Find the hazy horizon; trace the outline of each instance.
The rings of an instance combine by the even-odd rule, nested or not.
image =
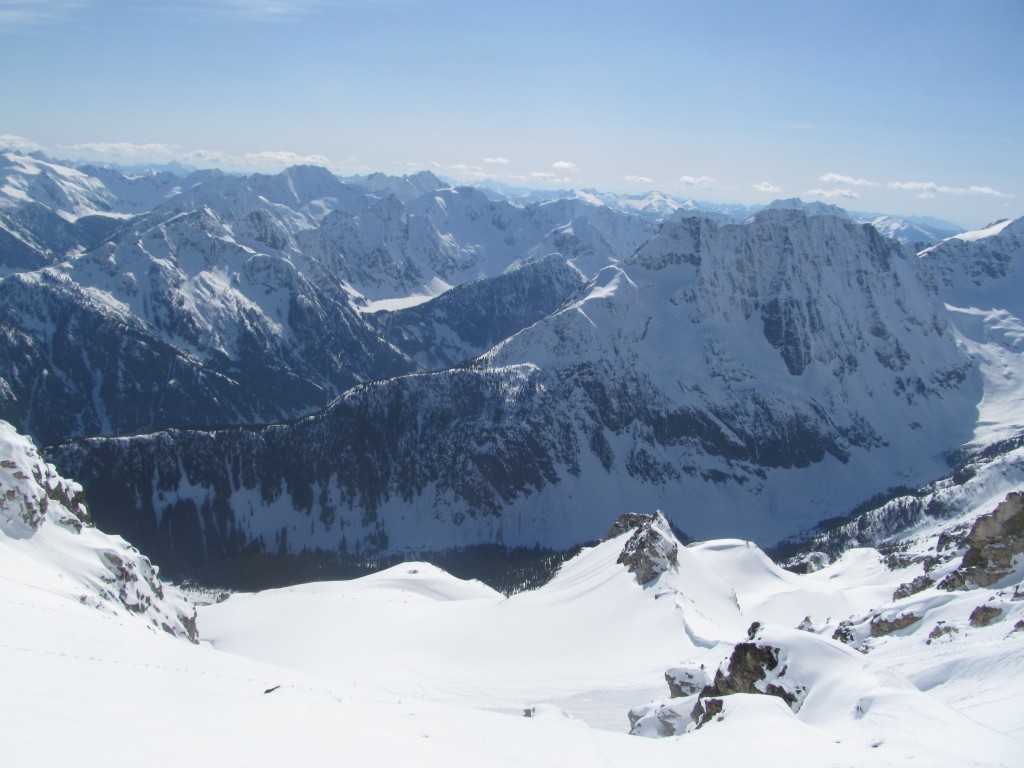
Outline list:
[[[135,163],[181,162],[192,166],[267,172],[310,161],[345,176],[377,171],[397,175],[426,169],[457,182],[493,180],[528,188],[591,188],[624,193],[658,190],[680,197],[751,205],[792,197],[829,202],[854,210],[940,217],[969,228],[1024,213],[1024,170],[1017,145],[1024,108],[1014,96],[1024,70],[1016,35],[1024,19],[1024,6],[1008,0],[824,4],[796,0],[782,4],[599,0],[588,3],[502,3],[410,0],[220,0],[201,4],[182,0],[148,3],[4,0],[0,5],[0,60],[8,73],[6,117],[0,122],[0,142],[64,159]]]

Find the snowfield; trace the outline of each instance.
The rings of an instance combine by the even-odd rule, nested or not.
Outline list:
[[[981,509],[913,531],[890,564],[875,549],[853,549],[829,566],[803,576],[782,570],[748,541],[724,540],[681,546],[662,517],[633,516],[615,535],[566,563],[546,586],[506,598],[479,582],[460,580],[427,563],[405,563],[361,579],[231,595],[198,608],[198,643],[151,618],[188,615],[183,595],[151,574],[147,609],[126,607],[118,591],[149,563],[120,539],[90,527],[84,508],[69,510],[57,488],[76,489],[39,460],[30,442],[3,424],[0,470],[0,663],[5,671],[0,709],[6,766],[42,766],[351,764],[441,766],[633,766],[658,761],[795,766],[1012,766],[1024,764],[1024,595],[1019,594],[1024,562],[1018,555],[1005,575],[988,586],[948,592],[934,585],[895,599],[894,592],[928,566],[936,581],[957,571],[965,545],[949,554],[939,539],[990,510]],[[104,570],[101,552],[121,552],[125,570]],[[742,653],[761,661],[738,672]],[[684,690],[668,691],[666,670]],[[752,669],[762,674],[751,684],[740,679]],[[913,613],[913,623],[884,623]],[[65,522],[73,510],[81,529]]]

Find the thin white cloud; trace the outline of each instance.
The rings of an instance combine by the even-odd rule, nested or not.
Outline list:
[[[496,156],[494,157],[487,157],[483,158],[482,162],[486,164],[495,164],[506,165],[512,162],[507,158],[500,156]]]
[[[891,182],[886,186],[890,189],[913,191],[921,191],[934,192],[938,190],[939,185],[933,182]]]
[[[552,168],[565,171],[570,170],[576,170],[577,167],[576,164],[569,161],[560,160],[552,163]]]
[[[0,0],[0,31],[4,28],[43,23],[53,20],[91,4],[87,2],[67,0]]]
[[[266,165],[273,166],[314,165],[329,167],[334,164],[326,157],[319,154],[303,155],[287,151],[263,151],[252,153],[246,153],[231,159],[245,165]]]
[[[638,175],[628,175],[621,178],[624,179],[623,180],[630,183],[643,184],[653,184],[653,179],[649,177]]]
[[[451,173],[458,177],[463,178],[469,177],[476,178],[489,178],[497,176],[480,166],[463,163],[443,163],[436,161],[430,161],[426,163],[416,162],[404,162],[405,167],[420,170],[428,168],[443,174]]]
[[[284,2],[280,0],[220,0],[220,4],[245,15],[256,16],[275,16],[290,15],[306,11],[311,4],[299,2]]]
[[[872,187],[881,186],[877,183],[863,178],[857,178],[845,175],[829,172],[819,177],[819,180],[825,183],[838,184],[849,186],[868,186]]]
[[[892,189],[918,192],[920,197],[931,196],[924,199],[934,198],[936,194],[969,195],[978,195],[1002,198],[1012,198],[1012,194],[1004,193],[989,186],[973,185],[966,187],[955,187],[929,182],[910,181],[908,182],[888,182],[887,188]]]
[[[1013,195],[999,191],[987,186],[972,186],[967,187],[966,194],[975,194],[1006,198],[1013,197]]]
[[[271,21],[287,19],[310,14],[331,5],[323,0],[206,0],[202,3],[191,0],[183,4],[201,13],[228,15],[247,19]]]
[[[695,187],[706,190],[714,189],[716,181],[714,178],[707,176],[701,176],[697,177],[686,175],[680,176],[680,181],[684,186]]]
[[[836,198],[855,199],[859,199],[861,194],[849,189],[834,189],[830,190],[820,189],[812,189],[801,193],[805,196],[812,197],[820,197],[828,199]]]
[[[230,171],[247,172],[276,172],[288,167],[298,165],[316,165],[338,170],[349,161],[336,162],[321,154],[304,154],[283,150],[267,150],[236,154],[215,150],[202,149],[186,150],[176,145],[160,143],[137,144],[130,142],[86,142],[58,148],[63,151],[69,151],[84,159],[128,164],[178,162],[199,167],[215,167]]]
[[[138,144],[127,142],[84,142],[65,147],[75,152],[101,156],[107,159],[138,161],[160,161],[183,155],[183,150],[175,145],[158,143]]]
[[[524,175],[507,175],[502,178],[511,181],[540,182],[551,184],[561,184],[568,185],[572,183],[571,178],[547,171],[537,171]]]
[[[782,191],[782,187],[767,181],[763,181],[758,183],[753,184],[752,188],[759,192],[770,193],[778,193]]]
[[[26,153],[43,149],[39,144],[27,138],[15,135],[0,135],[0,147],[17,151],[17,152]]]

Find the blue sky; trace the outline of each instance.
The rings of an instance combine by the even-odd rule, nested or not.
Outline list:
[[[936,215],[971,227],[1024,212],[1024,45],[1024,3],[1020,0],[956,0],[692,2],[685,0],[506,0],[235,0],[122,2],[118,0],[0,0],[0,69],[5,73],[0,128],[4,143],[42,149],[55,157],[135,162],[179,160],[193,165],[271,171],[295,162],[319,162],[344,175],[376,170],[397,174],[426,169],[463,182],[489,177],[524,187],[587,187],[636,192],[653,189],[700,199],[752,203],[793,196],[827,201],[855,210]]]

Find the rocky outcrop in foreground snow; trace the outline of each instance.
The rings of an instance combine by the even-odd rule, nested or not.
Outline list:
[[[1006,498],[992,513],[978,517],[965,540],[967,548],[960,566],[939,583],[940,588],[949,590],[964,589],[972,586],[988,587],[1010,575],[1013,571],[1015,559],[1024,554],[1024,492],[1009,493]]]
[[[659,511],[654,516],[631,513],[623,515],[616,520],[606,538],[611,539],[622,535],[631,529],[633,533],[625,543],[616,563],[626,566],[635,577],[637,583],[643,586],[648,584],[667,571],[678,566],[678,544],[664,515]]]
[[[69,598],[112,614],[137,616],[169,634],[196,642],[195,610],[178,591],[162,583],[150,561],[120,537],[107,535],[93,526],[83,500],[81,485],[60,476],[53,465],[44,462],[30,440],[19,434],[6,422],[0,420],[0,562],[5,561],[19,578],[42,588],[65,593]]]

